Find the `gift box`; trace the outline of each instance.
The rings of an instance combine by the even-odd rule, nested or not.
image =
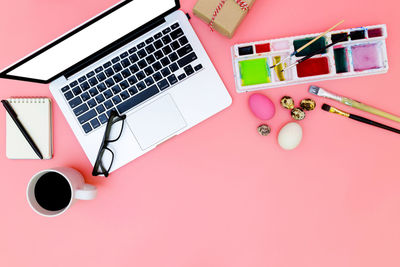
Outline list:
[[[249,10],[255,1],[256,0],[198,0],[193,9],[193,13],[198,17],[207,23],[212,31],[215,30],[229,38],[231,38],[239,25],[247,14]]]

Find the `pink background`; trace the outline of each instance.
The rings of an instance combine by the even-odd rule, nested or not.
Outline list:
[[[318,110],[311,112],[301,124],[305,133],[302,143],[295,151],[283,151],[277,144],[277,130],[291,120],[289,113],[278,106],[279,99],[284,95],[290,95],[297,101],[310,96],[307,92],[307,84],[262,91],[277,104],[277,113],[268,123],[274,131],[267,137],[260,137],[255,129],[261,122],[252,115],[247,106],[248,94],[236,94],[234,85],[229,47],[236,43],[297,35],[322,31],[343,18],[345,22],[340,28],[386,23],[388,28],[387,42],[390,71],[383,75],[320,82],[316,84],[331,90],[399,114],[400,38],[398,0],[377,1],[343,0],[332,1],[294,0],[268,1],[258,0],[231,41],[211,31],[194,15],[191,22],[233,98],[231,107],[117,171],[107,179],[91,177],[91,166],[56,104],[54,108],[54,159],[47,161],[19,161],[5,159],[5,110],[0,110],[0,164],[1,168],[0,189],[0,266],[191,266],[208,266],[341,267],[400,266],[400,194],[399,159],[400,137],[396,134],[368,126],[321,111],[322,98],[312,97],[318,102]],[[2,1],[0,12],[0,67],[4,67],[113,4],[117,0],[36,0]],[[26,185],[33,174],[40,170],[55,166],[71,166],[82,172],[88,181],[98,187],[98,197],[95,201],[78,202],[64,215],[50,219],[39,216],[30,209],[25,198]],[[23,82],[0,80],[0,99],[16,96],[50,96],[48,86]],[[348,108],[344,109],[399,128],[399,124]],[[182,2],[182,9],[191,13],[195,0]]]

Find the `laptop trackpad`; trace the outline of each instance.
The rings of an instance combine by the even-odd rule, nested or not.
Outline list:
[[[141,148],[144,150],[167,139],[186,126],[186,123],[181,113],[170,95],[168,94],[147,105],[127,117],[127,123],[135,136]]]

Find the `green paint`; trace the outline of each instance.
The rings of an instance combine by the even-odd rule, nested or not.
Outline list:
[[[269,83],[271,82],[270,73],[269,67],[266,58],[260,58],[256,59],[248,60],[241,61],[239,62],[240,74],[242,82],[242,86],[256,85],[259,84]]]
[[[321,38],[317,40],[313,43],[307,47],[305,48],[297,54],[297,57],[300,57],[308,55],[316,51],[323,49],[326,45],[326,41],[325,37],[321,37]],[[310,37],[308,38],[294,40],[293,44],[296,51],[304,45],[315,38],[316,37]],[[326,52],[326,48],[325,50],[320,54],[325,54]]]
[[[336,69],[336,73],[341,73],[348,72],[348,64],[347,60],[346,49],[344,48],[336,48],[338,49],[334,49],[334,54]]]

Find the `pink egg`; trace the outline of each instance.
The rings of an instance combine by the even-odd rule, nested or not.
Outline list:
[[[272,118],[274,116],[275,112],[275,107],[272,101],[266,96],[262,94],[257,93],[253,94],[249,97],[249,106],[254,115],[258,118],[262,120],[268,120]]]

